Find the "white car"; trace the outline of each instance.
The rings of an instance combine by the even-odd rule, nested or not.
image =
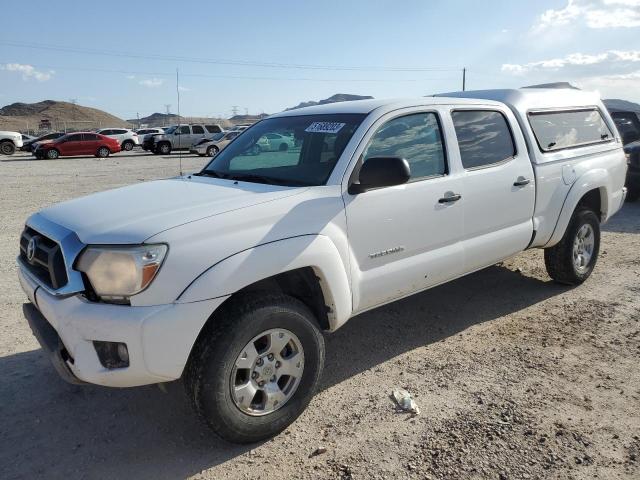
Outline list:
[[[65,380],[123,388],[183,378],[195,408],[217,434],[234,442],[255,442],[283,431],[306,408],[321,378],[325,349],[323,332],[334,332],[356,315],[492,265],[526,249],[543,249],[548,274],[554,281],[577,286],[588,279],[598,260],[601,225],[620,209],[625,199],[626,159],[615,126],[598,95],[576,90],[525,89],[459,93],[406,100],[366,100],[309,107],[279,113],[254,125],[213,158],[200,172],[174,178],[140,183],[51,206],[29,217],[20,240],[18,276],[30,303],[23,308],[32,330]],[[256,142],[268,133],[294,137],[301,149],[254,153]],[[600,288],[596,279],[586,289]]]
[[[290,135],[284,135],[276,133],[269,133],[259,138],[257,145],[261,151],[286,151],[294,147],[295,143],[294,138]]]
[[[23,136],[19,132],[5,131],[0,131],[0,154],[5,155],[13,155],[15,151],[23,146]]]
[[[132,150],[135,146],[140,144],[139,139],[138,133],[135,132],[129,129],[115,128],[106,128],[102,129],[98,129],[96,133],[118,140],[123,151],[128,151]]]
[[[239,131],[231,131],[215,134],[211,139],[202,139],[191,147],[190,153],[197,154],[200,156],[207,156],[212,157],[216,155],[230,143],[235,138],[242,132]]]

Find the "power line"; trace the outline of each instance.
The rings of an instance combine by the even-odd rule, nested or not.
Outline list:
[[[297,77],[280,77],[258,76],[226,75],[195,73],[185,73],[181,72],[181,77],[211,78],[224,79],[278,81],[297,81],[320,82],[347,82],[351,83],[372,82],[390,83],[407,82],[419,82],[449,80],[460,77],[449,76],[434,78],[390,79],[375,79],[369,78],[347,79],[323,78]],[[32,66],[43,69],[47,69],[77,71],[84,71],[102,73],[111,73],[127,75],[136,75],[161,76],[172,77],[175,73],[163,72],[131,71],[129,70],[82,67],[70,67],[36,64],[32,64]],[[2,63],[12,63],[3,61]]]
[[[401,72],[459,71],[459,68],[451,67],[414,67],[358,66],[323,65],[313,64],[294,64],[271,62],[260,62],[230,59],[211,59],[153,54],[141,54],[93,49],[88,49],[58,45],[4,41],[0,45],[15,47],[71,53],[93,55],[167,61],[224,65],[247,66],[266,68],[299,69],[315,70],[370,71]]]

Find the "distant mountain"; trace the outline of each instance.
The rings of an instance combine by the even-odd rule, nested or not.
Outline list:
[[[640,112],[640,104],[624,100],[616,99],[607,99],[603,101],[608,110],[613,111],[633,111]]]
[[[169,126],[181,123],[198,123],[207,124],[212,123],[219,124],[224,128],[228,128],[231,124],[228,120],[215,118],[203,117],[186,117],[171,113],[165,114],[156,112],[148,116],[134,119],[132,119],[126,121],[136,126],[141,125],[155,127]]]
[[[35,103],[14,103],[0,108],[0,129],[17,131],[38,130],[39,123],[43,120],[48,120],[53,130],[86,130],[103,127],[128,127],[127,122],[104,111],[67,102],[50,100],[46,100]]]
[[[254,123],[260,120],[269,116],[268,114],[264,113],[256,115],[238,115],[232,116],[229,120],[231,123],[236,124]]]
[[[179,115],[170,113],[169,114],[156,112],[148,116],[137,119],[128,119],[127,122],[137,125],[138,123],[150,126],[163,126],[172,124],[179,123]]]
[[[370,96],[366,96],[347,94],[336,94],[328,98],[318,101],[312,101],[302,102],[296,106],[285,109],[287,110],[291,110],[310,106],[326,104],[341,102],[359,100],[373,99],[374,97]]]

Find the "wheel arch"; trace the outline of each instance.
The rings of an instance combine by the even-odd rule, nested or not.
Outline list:
[[[558,243],[564,235],[573,214],[578,207],[586,207],[594,211],[602,223],[609,218],[610,204],[610,177],[605,169],[595,169],[584,174],[576,180],[568,193],[566,197],[553,233],[550,239],[544,247],[551,247]]]
[[[350,284],[345,266],[336,247],[328,237],[321,235],[305,235],[257,246],[240,252],[221,261],[209,268],[193,281],[178,297],[177,302],[183,303],[199,301],[210,298],[229,296],[228,301],[240,294],[263,292],[272,292],[285,293],[302,301],[313,311],[322,329],[334,331],[350,317],[352,309]]]

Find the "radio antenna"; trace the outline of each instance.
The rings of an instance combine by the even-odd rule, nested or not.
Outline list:
[[[181,121],[180,110],[180,99],[179,76],[179,70],[180,69],[176,68],[176,82],[177,104],[178,126],[179,131],[181,127],[180,125]],[[182,150],[180,147],[179,151],[179,175],[183,177],[182,162]],[[181,140],[181,134],[180,136],[180,142]],[[182,147],[182,145],[179,146]]]

